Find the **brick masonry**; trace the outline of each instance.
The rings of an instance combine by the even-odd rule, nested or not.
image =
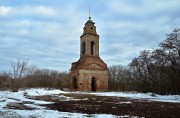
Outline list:
[[[108,87],[108,71],[107,66],[104,62],[99,56],[99,36],[96,32],[96,28],[94,25],[95,23],[91,20],[90,16],[89,19],[85,24],[83,33],[80,38],[80,59],[76,62],[72,63],[72,65],[70,75],[70,88],[71,90],[86,91],[106,91]]]

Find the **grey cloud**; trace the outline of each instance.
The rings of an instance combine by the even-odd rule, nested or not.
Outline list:
[[[179,13],[180,9],[178,5],[179,1],[155,1],[157,0],[147,1],[142,0],[134,1],[125,0],[123,1],[111,1],[105,2],[101,0],[95,3],[87,2],[79,0],[68,4],[64,1],[58,5],[52,2],[45,1],[36,3],[23,4],[23,2],[13,6],[7,3],[10,9],[17,9],[13,12],[8,13],[12,15],[6,15],[8,12],[4,15],[0,15],[0,46],[1,60],[0,64],[2,68],[0,69],[6,69],[10,66],[9,61],[16,58],[26,58],[30,59],[31,63],[41,67],[60,70],[68,70],[73,62],[79,59],[79,38],[82,33],[82,31],[84,24],[88,18],[88,4],[92,4],[92,19],[96,24],[98,32],[100,36],[100,55],[108,65],[119,64],[127,65],[131,61],[133,57],[138,56],[139,52],[144,49],[149,49],[156,48],[159,42],[165,38],[165,34],[170,32],[172,27],[178,27],[180,18]],[[23,9],[25,10],[18,14],[18,11]],[[31,11],[33,8],[37,8],[35,10]],[[38,10],[38,13],[33,13]],[[46,7],[48,12],[46,14]],[[25,11],[28,12],[26,15]]]

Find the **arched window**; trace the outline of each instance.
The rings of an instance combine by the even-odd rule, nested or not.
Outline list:
[[[84,55],[86,51],[86,45],[84,41],[82,44],[82,55]]]
[[[91,55],[94,55],[95,53],[95,44],[92,40],[91,43],[91,48],[90,52],[91,50]]]

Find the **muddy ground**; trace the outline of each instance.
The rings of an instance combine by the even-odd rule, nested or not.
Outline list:
[[[136,116],[148,118],[179,118],[180,116],[180,103],[176,103],[158,102],[147,100],[133,99],[120,97],[116,97],[98,96],[87,94],[58,94],[60,95],[48,96],[41,96],[33,97],[27,96],[33,99],[37,99],[42,100],[55,102],[54,104],[42,105],[50,109],[66,112],[87,113],[90,117],[91,115],[92,114],[111,114],[121,116],[123,115]]]

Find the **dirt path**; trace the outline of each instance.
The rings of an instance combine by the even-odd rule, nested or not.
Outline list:
[[[180,117],[180,105],[179,103],[175,103],[157,102],[145,100],[136,99],[132,99],[119,97],[115,97],[99,96],[84,94],[62,94],[54,96],[49,96],[33,97],[33,99],[37,99],[55,102],[54,104],[44,105],[45,106],[50,109],[52,109],[65,112],[77,112],[91,114],[106,114],[121,115],[138,116],[148,118],[176,118]],[[66,100],[67,97],[69,97],[69,100]]]

